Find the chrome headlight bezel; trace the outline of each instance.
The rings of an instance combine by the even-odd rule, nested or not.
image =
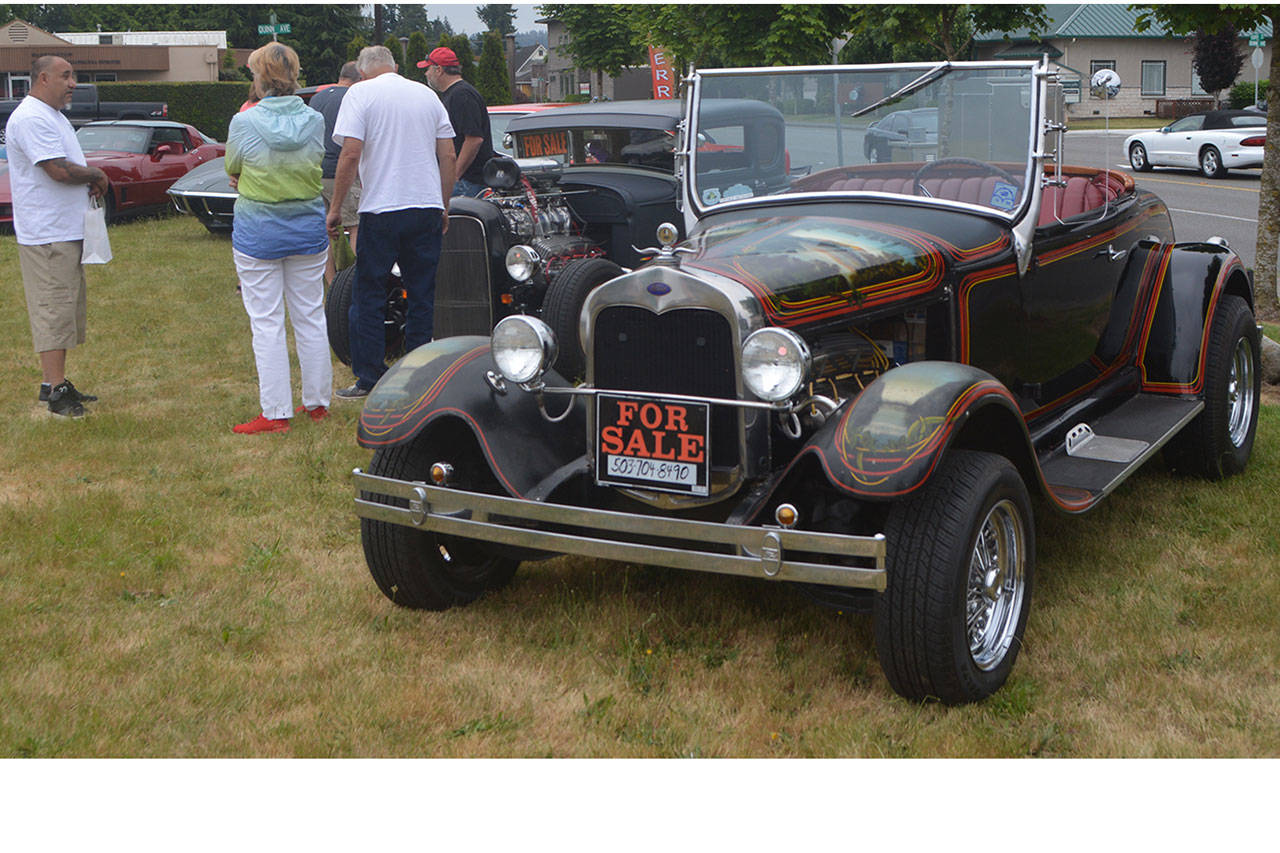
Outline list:
[[[542,259],[532,247],[522,244],[517,244],[510,247],[505,254],[504,261],[507,273],[513,281],[524,282],[532,278]]]
[[[750,334],[742,345],[742,376],[745,388],[761,400],[777,403],[791,399],[802,389],[809,376],[812,363],[808,345],[792,331],[776,327],[764,327]]]
[[[527,385],[540,379],[555,361],[558,351],[555,335],[549,326],[539,319],[525,315],[512,315],[503,319],[495,326],[491,339],[491,354],[499,371],[505,379],[520,385]]]

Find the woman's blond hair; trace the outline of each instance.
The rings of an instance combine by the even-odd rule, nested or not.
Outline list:
[[[287,45],[275,41],[255,50],[250,54],[247,64],[254,76],[254,83],[258,94],[263,97],[291,95],[296,91],[300,69],[298,54]]]

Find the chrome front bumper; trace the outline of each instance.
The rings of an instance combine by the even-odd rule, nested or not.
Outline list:
[[[886,584],[884,535],[856,536],[768,527],[734,525],[567,506],[471,492],[374,476],[355,468],[356,512],[363,518],[454,536],[530,549],[625,562],[772,580],[809,583],[884,591]],[[405,499],[409,507],[396,507],[363,499],[361,492]],[[671,544],[657,545],[610,539],[609,534],[658,540]],[[788,559],[788,553],[798,553],[828,562],[804,562]],[[836,559],[856,559],[858,566],[841,565]],[[731,546],[731,554],[714,546]]]

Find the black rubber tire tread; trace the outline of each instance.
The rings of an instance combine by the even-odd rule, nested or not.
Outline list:
[[[1165,462],[1171,469],[1217,481],[1243,471],[1249,461],[1256,436],[1261,390],[1260,338],[1254,317],[1243,297],[1228,294],[1222,296],[1213,319],[1205,362],[1204,409],[1187,427],[1167,444],[1164,451]],[[1254,356],[1253,385],[1254,405],[1248,432],[1242,447],[1235,447],[1228,436],[1229,408],[1227,397],[1227,383],[1236,346],[1242,336],[1250,341]]]
[[[1002,456],[985,452],[952,450],[920,492],[893,507],[886,522],[888,583],[885,592],[876,596],[873,617],[877,655],[889,683],[897,693],[912,701],[935,699],[950,705],[979,701],[994,693],[1005,682],[1021,647],[1033,590],[1035,551],[1034,522],[1027,490],[1012,463]],[[1002,663],[991,671],[978,670],[970,655],[965,627],[965,594],[969,561],[978,528],[992,507],[1001,499],[1011,498],[1024,518],[1026,587],[1014,642]]]
[[[361,538],[367,565],[380,591],[395,604],[409,608],[439,611],[470,603],[486,591],[504,586],[511,581],[518,567],[518,561],[491,556],[467,566],[467,578],[449,570],[440,550],[441,540],[432,533],[395,524],[361,518]],[[410,444],[376,450],[368,473],[404,480],[427,481],[429,449],[422,440]],[[364,499],[405,506],[406,502],[400,499],[361,493]]]
[[[542,319],[554,332],[558,346],[558,353],[554,368],[562,376],[571,381],[585,376],[586,359],[578,333],[579,320],[585,300],[590,291],[607,281],[622,274],[623,270],[619,265],[604,258],[586,258],[571,261],[549,286],[542,313]]]
[[[349,338],[349,314],[356,271],[355,264],[338,271],[330,285],[324,307],[328,338],[332,350],[341,363],[349,366],[351,362]]]
[[[1150,161],[1149,154],[1142,143],[1135,143],[1131,146],[1129,158],[1131,167],[1140,172],[1148,172],[1152,170],[1152,166]],[[1134,165],[1132,151],[1141,148],[1143,152],[1143,159],[1144,165],[1140,167]]]
[[[1221,152],[1214,146],[1207,146],[1207,148],[1212,149],[1216,155],[1218,165],[1216,170],[1211,173],[1206,172],[1203,165],[1203,154],[1203,149],[1198,159],[1198,164],[1202,175],[1212,179],[1216,179],[1224,177],[1228,171],[1223,162]]]

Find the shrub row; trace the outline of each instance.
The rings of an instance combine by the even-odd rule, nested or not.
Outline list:
[[[1227,106],[1233,109],[1243,108],[1254,103],[1254,81],[1236,83],[1229,91]],[[1258,98],[1260,103],[1267,102],[1268,80],[1259,80],[1258,85]]]
[[[226,140],[229,123],[247,97],[249,84],[245,82],[117,82],[97,84],[102,101],[159,101],[168,103],[170,119],[193,125],[201,131],[222,141]]]

